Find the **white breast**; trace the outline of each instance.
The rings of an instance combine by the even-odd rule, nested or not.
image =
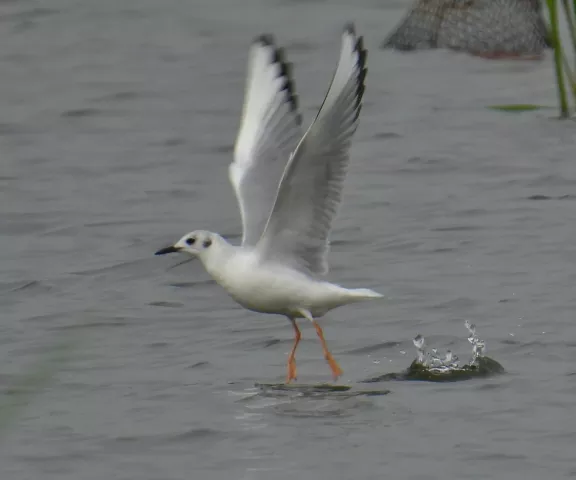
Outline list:
[[[346,302],[342,302],[342,292],[346,290],[327,282],[319,282],[298,271],[282,265],[269,263],[262,263],[261,258],[251,250],[229,246],[230,250],[223,252],[213,258],[205,260],[205,265],[207,270],[218,284],[224,288],[236,302],[247,309],[263,313],[267,313],[298,316],[297,309],[302,308],[312,312],[314,316],[321,316],[327,311]]]

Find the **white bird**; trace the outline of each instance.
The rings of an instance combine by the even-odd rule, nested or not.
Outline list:
[[[328,270],[329,233],[340,203],[343,184],[349,160],[349,153],[352,137],[357,127],[365,85],[367,51],[363,48],[363,38],[356,36],[353,24],[348,24],[343,31],[340,58],[329,89],[315,120],[303,136],[289,64],[285,62],[283,50],[276,47],[272,35],[263,35],[253,41],[249,55],[248,72],[241,126],[235,144],[234,159],[229,168],[229,177],[238,199],[243,225],[242,246],[233,246],[218,234],[201,230],[188,233],[173,245],[157,251],[156,256],[180,251],[200,259],[207,271],[242,307],[255,312],[284,315],[290,320],[295,332],[294,344],[288,359],[286,383],[296,379],[295,352],[301,337],[296,318],[306,318],[314,325],[335,381],[343,372],[328,350],[321,326],[315,320],[337,307],[370,299],[381,298],[381,294],[369,289],[348,289],[321,279]]]

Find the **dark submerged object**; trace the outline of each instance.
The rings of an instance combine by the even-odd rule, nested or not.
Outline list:
[[[296,393],[303,396],[311,396],[315,397],[320,396],[340,396],[344,397],[367,396],[380,396],[389,394],[391,390],[383,389],[357,390],[348,385],[320,384],[308,384],[264,383],[256,383],[255,386],[259,388],[263,393],[284,392]]]
[[[545,49],[552,46],[548,30],[544,21],[540,0],[417,0],[414,6],[400,24],[380,46],[385,49],[390,48],[405,51],[441,48],[462,51],[488,58],[541,57]]]
[[[486,356],[480,356],[475,359],[474,363],[470,363],[457,368],[446,369],[430,367],[422,364],[416,358],[405,372],[395,373],[390,373],[360,381],[359,383],[374,383],[388,381],[419,381],[442,382],[454,382],[463,381],[476,378],[484,378],[506,373],[504,368],[498,361]]]

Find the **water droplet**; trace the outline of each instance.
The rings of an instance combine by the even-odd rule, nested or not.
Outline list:
[[[473,348],[473,355],[470,364],[475,364],[479,356],[483,355],[485,350],[485,343],[477,337],[476,332],[476,328],[474,324],[470,324],[469,322],[465,322],[465,325],[470,332],[470,336],[468,337],[468,341],[472,344]]]
[[[422,365],[426,365],[425,344],[425,340],[423,336],[421,335],[417,335],[413,340],[413,342],[417,349],[417,362]]]
[[[413,342],[417,349],[422,349],[424,346],[425,341],[423,336],[421,335],[417,335],[413,340]]]

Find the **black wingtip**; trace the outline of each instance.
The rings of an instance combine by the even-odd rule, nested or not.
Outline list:
[[[282,47],[278,47],[274,49],[273,58],[273,62],[279,64],[282,72],[288,71],[287,70],[287,63],[285,60],[285,55],[284,50]]]
[[[365,80],[367,73],[367,69],[366,65],[367,59],[367,51],[364,46],[363,37],[361,36],[356,39],[354,49],[358,56],[357,64],[358,68],[357,87],[356,98],[357,112],[357,116],[360,114],[361,104],[365,90]]]
[[[282,89],[284,90],[286,97],[286,101],[289,105],[292,112],[296,113],[295,118],[296,125],[301,125],[302,121],[301,115],[297,113],[298,111],[298,98],[295,92],[295,88],[292,73],[292,64],[285,60],[285,48],[277,47],[275,43],[275,38],[270,34],[263,34],[255,38],[254,43],[273,49],[273,53],[272,62],[278,65],[280,70],[279,75],[284,80]]]
[[[276,53],[275,60],[280,66],[280,74],[285,80],[283,88],[286,92],[288,101],[293,112],[297,112],[298,108],[298,97],[295,92],[295,88],[292,73],[292,63],[284,61],[284,49],[277,49]],[[296,120],[300,125],[301,118],[299,115]]]
[[[347,22],[344,26],[344,32],[351,35],[356,36],[356,32],[354,23],[352,22]]]
[[[367,51],[364,46],[363,36],[361,36],[357,38],[355,46],[355,50],[358,54],[358,66],[362,69],[366,68],[367,55]]]
[[[257,44],[261,44],[265,46],[273,46],[275,43],[274,35],[266,33],[258,36],[254,38],[253,43]]]
[[[354,22],[347,22],[344,27],[344,32],[347,34],[355,38],[354,49],[358,56],[358,76],[357,81],[358,85],[357,94],[357,107],[359,107],[365,90],[365,80],[367,72],[366,64],[367,60],[367,51],[364,46],[364,40],[363,36],[357,37]]]

